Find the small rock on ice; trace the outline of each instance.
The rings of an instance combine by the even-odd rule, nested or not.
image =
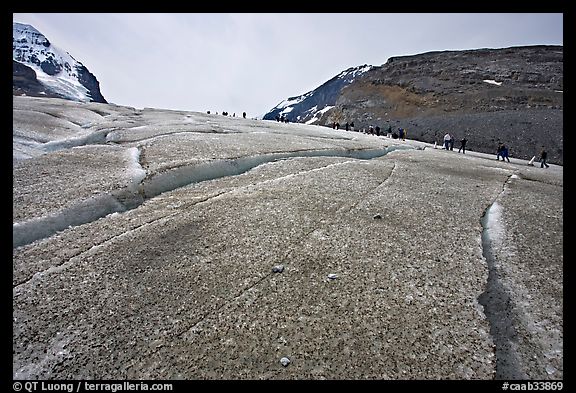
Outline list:
[[[337,278],[338,276],[335,274],[331,274],[333,273],[327,275],[329,276],[326,276],[330,279],[332,279],[332,280]]]
[[[290,364],[290,359],[287,357],[283,357],[280,359],[280,363],[285,367],[288,366],[289,362]]]
[[[272,272],[277,273],[282,273],[284,269],[284,266],[282,265],[277,265],[272,268]]]

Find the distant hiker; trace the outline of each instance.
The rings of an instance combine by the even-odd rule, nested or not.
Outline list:
[[[380,136],[380,127],[378,126],[375,127],[376,135],[379,136]]]
[[[278,115],[276,115],[275,118],[276,121],[279,122],[280,122],[280,116]]]
[[[370,124],[368,131],[368,133],[372,135],[373,133],[374,135],[374,127],[371,125]]]
[[[497,148],[497,160],[499,160],[499,159],[502,154],[503,145],[500,141]],[[504,161],[504,158],[503,159]]]
[[[403,139],[404,141],[404,129],[402,128],[398,128],[399,134],[398,134],[400,139]]]
[[[454,143],[455,143],[455,139],[453,135],[451,135],[449,142],[450,147],[450,151],[453,151]]]
[[[503,162],[505,159],[509,162],[510,162],[509,157],[509,152],[507,147],[503,144],[501,146],[500,156],[502,156],[502,157]]]
[[[405,140],[407,136],[407,130],[405,129],[403,129],[403,132],[402,139]]]
[[[246,112],[243,112],[243,117],[245,120],[246,116]]]
[[[350,125],[351,131],[354,131],[354,122],[351,122]]]
[[[542,169],[545,165],[547,169],[549,166],[546,161],[547,159],[547,152],[544,147],[543,147],[541,151],[540,156],[541,167]]]
[[[210,114],[210,110],[209,111],[208,109],[207,114]]]
[[[387,137],[390,138],[392,137],[392,129],[390,123],[388,126],[387,133]]]
[[[398,134],[394,131],[392,134],[392,138],[394,139],[398,139]]]
[[[464,137],[460,142],[460,147],[458,151],[460,153],[461,149],[464,155],[465,153],[465,149],[467,141],[468,140]]]
[[[449,147],[450,141],[452,138],[450,134],[448,133],[446,133],[443,139],[444,141],[444,146],[446,150],[449,150]]]
[[[509,157],[509,150],[505,145],[502,151],[502,154],[503,158],[506,158],[507,162],[510,162]]]
[[[339,130],[340,125],[339,122],[336,122],[335,125],[335,129],[338,130]]]

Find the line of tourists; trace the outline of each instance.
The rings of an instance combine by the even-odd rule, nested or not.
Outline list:
[[[380,126],[369,125],[368,128],[355,129],[354,122],[346,122],[344,126],[346,131],[355,131],[360,132],[371,135],[380,136],[385,136],[389,138],[405,140],[407,136],[407,131],[405,128],[399,127],[393,132],[392,127],[389,123],[386,129],[379,128]],[[339,129],[340,125],[338,122],[333,122],[332,127],[334,129]]]

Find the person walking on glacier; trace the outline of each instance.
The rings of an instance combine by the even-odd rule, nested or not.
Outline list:
[[[460,153],[461,149],[464,155],[465,153],[465,149],[467,141],[467,140],[465,137],[460,141],[461,145],[458,151]]]
[[[446,133],[443,139],[444,139],[444,146],[446,150],[449,150],[450,141],[452,138],[450,134],[448,133]]]
[[[547,159],[547,152],[543,146],[540,155],[541,168],[543,168],[545,165],[547,169],[549,166],[546,161]]]
[[[509,151],[507,147],[503,144],[501,144],[500,149],[500,156],[501,156],[503,161],[506,160],[509,162],[510,162],[509,157]]]
[[[502,154],[503,145],[500,141],[497,148],[497,160],[499,160],[499,159]],[[504,161],[504,158],[503,159]]]

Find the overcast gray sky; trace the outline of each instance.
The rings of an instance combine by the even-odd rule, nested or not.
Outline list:
[[[261,116],[286,98],[303,94],[314,89],[347,68],[366,64],[382,65],[391,57],[432,51],[506,47],[528,45],[563,45],[563,13],[449,13],[445,14],[359,13],[255,13],[226,14],[222,13],[125,13],[113,14],[83,13],[15,13],[12,20],[34,26],[54,45],[66,51],[83,64],[98,78],[103,96],[112,103],[140,108],[147,107],[184,110],[241,113],[246,110],[248,117]]]

